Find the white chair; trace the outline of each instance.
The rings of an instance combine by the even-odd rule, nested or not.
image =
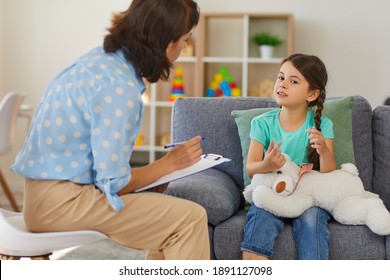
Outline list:
[[[27,228],[25,224],[23,214],[19,212],[12,212],[0,208],[0,260],[18,260],[22,257],[28,257],[35,260],[48,260],[52,252],[108,238],[107,236],[99,232],[90,230],[75,231],[57,232],[31,233]]]
[[[24,96],[16,94],[17,93],[10,92],[1,100],[0,105],[0,156],[1,156],[11,151],[14,142],[15,128],[16,119],[21,105],[24,99]],[[15,211],[19,211],[19,207],[11,190],[0,168],[0,183],[6,195],[12,206]]]

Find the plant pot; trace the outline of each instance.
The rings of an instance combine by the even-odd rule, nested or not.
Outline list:
[[[274,47],[275,46],[267,45],[260,45],[259,48],[260,53],[260,57],[264,59],[271,59],[273,57]]]

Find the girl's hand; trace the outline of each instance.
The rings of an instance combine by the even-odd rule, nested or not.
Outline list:
[[[325,142],[325,140],[321,132],[314,127],[312,129],[308,129],[307,132],[312,133],[309,135],[309,139],[311,147],[316,150],[319,155],[323,154],[323,153],[328,151],[328,148]]]
[[[282,153],[279,148],[280,147],[282,143],[280,141],[275,147],[273,139],[271,141],[263,160],[264,164],[266,165],[268,170],[273,171],[277,169],[279,169],[285,164],[286,160],[286,159]]]
[[[166,156],[166,158],[173,167],[173,171],[187,167],[199,161],[201,156],[203,152],[201,145],[201,136],[197,136],[171,149]]]

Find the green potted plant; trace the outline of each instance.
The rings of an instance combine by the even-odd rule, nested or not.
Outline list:
[[[260,56],[265,59],[267,59],[272,58],[273,54],[274,48],[282,44],[283,40],[277,35],[273,35],[269,33],[265,32],[261,32],[263,33],[258,33],[253,36],[252,40],[255,44],[259,46],[260,52]]]

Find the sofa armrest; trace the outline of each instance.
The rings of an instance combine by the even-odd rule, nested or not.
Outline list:
[[[208,216],[208,222],[214,226],[234,215],[241,205],[243,195],[232,179],[226,174],[221,171],[214,169],[208,169],[203,171],[174,181],[170,183],[166,192],[168,194],[176,197],[190,200],[199,204],[205,208]]]

